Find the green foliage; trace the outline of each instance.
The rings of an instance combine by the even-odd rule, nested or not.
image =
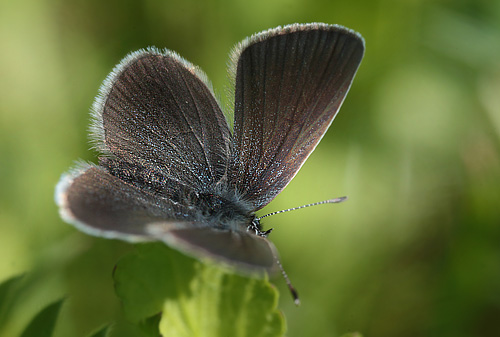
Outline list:
[[[199,262],[167,247],[160,243],[137,245],[137,250],[124,258],[119,262],[114,273],[115,286],[116,292],[122,301],[124,310],[129,319],[142,325],[149,336],[156,336],[157,332],[151,329],[151,323],[157,322],[160,316],[159,331],[163,336],[233,336],[237,337],[254,336],[269,337],[283,335],[285,330],[284,318],[277,308],[278,292],[267,280],[239,276],[218,266]]]
[[[52,337],[54,328],[62,305],[65,299],[61,299],[52,303],[48,305],[39,312],[32,320],[28,325],[21,335],[21,337]]]
[[[91,337],[108,337],[109,335],[109,326],[105,326],[105,327],[99,329],[95,332],[88,336]]]
[[[115,290],[122,302],[125,313],[129,320],[136,323],[161,312],[165,298],[175,297],[185,286],[194,275],[195,260],[173,251],[161,243],[138,244],[136,251],[122,258],[118,263],[113,274],[115,285]]]
[[[8,317],[12,310],[19,288],[19,284],[23,278],[24,275],[19,275],[10,278],[4,281],[0,285],[0,326],[3,326],[7,320]]]

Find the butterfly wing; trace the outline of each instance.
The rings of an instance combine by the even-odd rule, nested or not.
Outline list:
[[[192,187],[195,191],[212,191],[215,185],[226,174],[231,136],[226,120],[216,100],[206,77],[200,70],[174,53],[169,51],[162,53],[153,48],[129,54],[107,78],[93,107],[94,113],[93,131],[96,145],[98,149],[119,161],[159,171],[168,178]]]
[[[182,226],[184,222],[182,218],[194,219],[194,212],[184,206],[143,190],[112,175],[100,166],[85,164],[64,175],[56,187],[56,202],[60,208],[61,217],[67,222],[72,224],[82,231],[95,236],[120,239],[133,242],[151,240],[153,236],[148,232],[147,224],[163,221]]]
[[[150,230],[170,246],[176,247],[189,255],[202,259],[207,258],[211,258],[235,267],[244,272],[257,272],[266,271],[272,273],[276,272],[277,267],[276,260],[278,256],[276,248],[269,240],[249,233],[244,231],[237,231],[219,230],[209,227],[200,228],[190,227],[179,228],[170,224],[158,223],[151,226]]]
[[[235,66],[235,87],[234,150],[230,165],[229,181],[240,191],[243,200],[250,202],[256,209],[260,209],[271,201],[291,180],[314,149],[332,122],[349,89],[364,53],[364,41],[360,35],[343,27],[321,24],[307,24],[286,26],[258,34],[243,42],[233,55]]]
[[[143,190],[112,175],[102,168],[94,165],[85,165],[63,176],[56,189],[56,202],[60,208],[62,218],[84,232],[91,235],[134,242],[150,241],[154,240],[161,241],[187,254],[200,259],[209,258],[229,264],[245,271],[265,271],[274,272],[276,267],[275,260],[277,253],[273,244],[264,238],[242,231],[217,230],[200,221],[200,217],[194,209]]]

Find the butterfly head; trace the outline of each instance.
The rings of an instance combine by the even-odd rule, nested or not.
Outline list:
[[[258,236],[266,238],[272,232],[273,228],[271,228],[265,231],[262,230],[262,226],[260,222],[260,218],[258,218],[254,216],[254,217],[250,225],[247,226],[247,231],[252,233]]]

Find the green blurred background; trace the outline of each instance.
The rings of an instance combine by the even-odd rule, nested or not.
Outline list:
[[[89,109],[103,79],[126,53],[151,45],[172,49],[205,71],[222,97],[227,85],[226,61],[233,45],[252,33],[288,23],[317,21],[344,25],[361,33],[366,40],[366,54],[344,106],[318,148],[286,190],[261,213],[265,213],[347,194],[349,201],[338,205],[326,205],[267,218],[264,223],[275,228],[271,236],[281,253],[282,262],[302,298],[303,306],[295,308],[280,277],[274,281],[281,292],[280,307],[288,320],[288,336],[336,336],[354,330],[369,336],[495,336],[500,330],[500,58],[500,1],[361,0],[341,1],[313,0],[121,1],[0,0],[0,281],[20,273],[27,273],[24,292],[10,321],[0,329],[0,335],[15,337],[37,311],[56,298],[67,297],[56,330],[58,336],[83,336],[101,324],[117,321],[116,336],[139,336],[123,319],[119,303],[114,294],[111,273],[117,259],[132,248],[128,244],[87,237],[61,221],[52,196],[59,177],[79,158],[96,162],[97,153],[90,151],[87,136]]]

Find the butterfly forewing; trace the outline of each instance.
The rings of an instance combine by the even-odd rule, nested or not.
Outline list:
[[[242,199],[251,202],[257,210],[270,202],[292,179],[323,136],[334,118],[347,93],[364,53],[364,42],[358,34],[342,27],[319,24],[293,25],[259,34],[244,42],[237,53],[236,74],[234,132],[234,151],[230,167],[230,180],[242,195]]]
[[[196,191],[212,191],[214,185],[225,175],[229,156],[230,132],[223,114],[203,74],[196,68],[172,52],[160,53],[152,49],[132,54],[120,64],[103,86],[101,99],[95,103],[97,145],[119,161],[150,169],[154,169],[169,178],[190,186]]]

